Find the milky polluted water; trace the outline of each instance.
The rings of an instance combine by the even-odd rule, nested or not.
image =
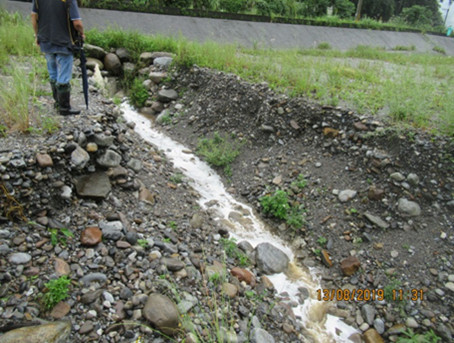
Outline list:
[[[191,185],[200,195],[199,205],[204,209],[209,209],[212,216],[230,229],[231,236],[239,242],[243,240],[247,241],[254,247],[261,243],[267,242],[280,249],[288,255],[290,261],[294,261],[294,255],[289,245],[269,231],[266,226],[255,214],[251,207],[236,200],[226,190],[219,176],[206,163],[190,152],[188,148],[175,141],[160,131],[150,119],[138,113],[128,103],[122,103],[121,108],[126,121],[135,123],[135,131],[145,140],[164,152],[165,156],[173,163],[174,167],[183,173]],[[310,298],[306,299],[303,304],[293,307],[294,315],[300,318],[300,322],[305,329],[304,336],[308,338],[304,342],[333,343],[351,342],[349,337],[358,331],[347,325],[338,318],[327,314],[328,303],[316,300],[317,291],[320,287],[320,277],[315,268],[301,268],[295,262],[291,262],[286,273],[275,274],[267,276],[273,284],[278,294],[285,293],[291,299],[292,303],[298,304],[300,289],[305,288],[309,291]]]

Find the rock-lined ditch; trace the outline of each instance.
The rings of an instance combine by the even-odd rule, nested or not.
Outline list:
[[[207,335],[216,322],[213,312],[224,318],[222,334],[231,341],[259,341],[301,342],[307,335],[293,316],[286,294],[275,294],[252,249],[240,243],[241,251],[250,258],[244,267],[237,258],[226,256],[223,243],[229,230],[213,220],[209,211],[201,211],[197,203],[198,195],[156,148],[144,143],[122,119],[120,109],[92,88],[90,111],[79,117],[57,117],[61,122],[61,130],[51,135],[41,136],[11,134],[1,139],[0,170],[3,185],[0,239],[0,304],[3,330],[44,319],[71,321],[72,327],[58,326],[63,335],[69,333],[71,342],[93,341],[108,342],[135,341],[140,333],[149,341],[162,341],[162,336],[141,326],[120,325],[126,320],[164,329],[167,334],[184,331],[188,342],[197,330]],[[217,132],[230,134],[243,142],[241,153],[231,166],[232,175],[224,178],[231,192],[261,213],[260,198],[278,189],[286,191],[292,204],[305,208],[305,225],[294,230],[283,222],[264,216],[277,235],[291,242],[299,263],[322,270],[323,289],[386,291],[387,300],[363,301],[344,300],[332,304],[328,311],[364,333],[363,337],[351,337],[355,341],[395,341],[408,327],[419,333],[432,329],[447,342],[453,338],[454,279],[453,253],[453,145],[448,138],[427,136],[423,133],[388,130],[384,124],[342,109],[325,107],[272,92],[266,84],[249,84],[235,76],[197,67],[170,72],[166,71],[172,56],[160,53],[143,53],[140,66],[132,65],[125,50],[106,55],[102,50],[89,47],[89,52],[103,62],[91,60],[114,76],[128,68],[146,76],[150,99],[142,112],[158,117],[165,131],[195,151],[199,139]],[[44,311],[40,300],[47,280],[66,274],[71,278],[70,297],[49,312]],[[63,242],[63,234],[57,230],[57,245],[52,244],[51,228],[67,228],[75,235]],[[182,330],[180,314],[185,314],[195,329]],[[53,113],[50,96],[39,100]],[[300,174],[306,182],[306,187],[295,187]],[[405,299],[412,290],[418,290],[414,301]],[[156,307],[164,310],[165,318],[156,318]]]

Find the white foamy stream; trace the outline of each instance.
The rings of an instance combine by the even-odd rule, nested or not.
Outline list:
[[[172,161],[174,167],[180,170],[188,178],[191,185],[201,196],[199,202],[201,207],[206,210],[208,202],[215,205],[210,206],[210,211],[216,210],[217,219],[227,223],[234,231],[230,233],[239,241],[246,240],[254,247],[263,242],[268,242],[285,252],[292,262],[295,257],[290,247],[278,237],[271,234],[266,228],[263,222],[255,216],[252,208],[234,199],[226,190],[219,176],[208,165],[193,154],[189,152],[187,148],[157,130],[152,122],[132,109],[129,105],[124,103],[121,107],[124,112],[123,116],[127,121],[135,123],[135,131],[145,140],[163,151],[168,159]],[[298,303],[299,288],[303,287],[308,289],[311,296],[303,304],[293,308],[295,315],[301,318],[302,323],[311,338],[308,342],[314,342],[327,343],[331,342],[342,343],[351,341],[347,338],[358,331],[342,322],[339,318],[326,314],[326,304],[315,299],[316,292],[320,287],[320,281],[315,269],[306,271],[291,263],[292,271],[288,276],[284,274],[276,274],[268,276],[278,293],[286,292],[294,302]],[[234,220],[240,216],[241,220]]]

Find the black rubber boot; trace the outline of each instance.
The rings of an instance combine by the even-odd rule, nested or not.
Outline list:
[[[54,101],[55,99],[54,108],[58,109],[59,107],[59,103],[58,99],[57,90],[56,80],[50,79],[50,83],[53,97]]]
[[[80,110],[75,110],[71,108],[70,103],[70,93],[71,87],[69,83],[65,84],[57,84],[56,86],[57,90],[57,94],[59,106],[59,110],[60,114],[64,116],[69,115],[75,115],[80,114]]]

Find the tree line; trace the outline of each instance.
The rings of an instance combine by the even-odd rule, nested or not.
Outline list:
[[[408,25],[423,29],[442,29],[443,21],[439,8],[439,0],[78,0],[80,5],[89,7],[93,5],[99,8],[109,8],[109,4],[121,4],[122,7],[131,6],[137,9],[141,7],[156,7],[204,10],[243,14],[253,14],[272,17],[297,18],[315,18],[328,16],[343,19],[369,19],[397,25]]]

